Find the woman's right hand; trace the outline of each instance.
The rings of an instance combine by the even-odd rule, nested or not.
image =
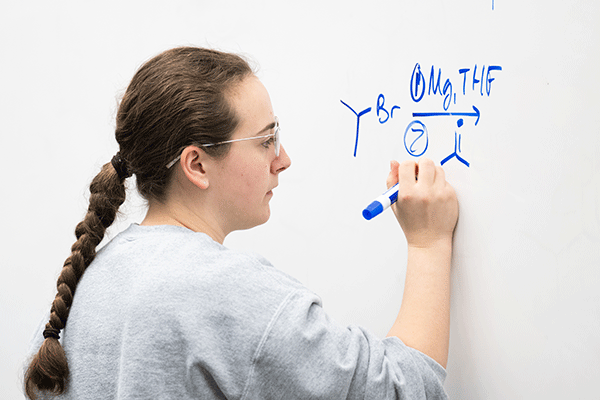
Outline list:
[[[458,203],[454,189],[446,180],[442,167],[434,165],[433,161],[427,158],[420,158],[418,163],[411,160],[405,161],[400,164],[396,161],[391,161],[391,170],[386,181],[388,189],[399,182],[398,200],[392,207],[393,211],[403,230],[409,246],[418,247],[431,247],[442,241],[451,243],[458,216]]]
[[[416,349],[432,358],[445,368],[447,364],[449,343],[450,309],[450,279],[452,244],[452,239],[458,216],[458,203],[454,189],[446,182],[443,168],[435,166],[431,159],[421,158],[418,164],[411,160],[401,163],[392,161],[387,183],[390,187],[398,181],[399,189],[397,202],[391,206],[405,234],[408,243],[406,277],[401,306],[398,316],[387,336],[397,336],[408,346]]]

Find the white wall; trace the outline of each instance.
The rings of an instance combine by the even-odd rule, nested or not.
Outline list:
[[[322,296],[326,309],[340,324],[357,323],[384,337],[399,309],[404,278],[405,240],[390,211],[367,222],[360,211],[384,189],[390,159],[410,159],[403,138],[408,125],[417,118],[427,127],[429,140],[425,155],[439,162],[454,151],[455,137],[461,139],[459,155],[471,164],[467,167],[455,158],[444,165],[448,178],[458,192],[460,207],[453,264],[451,349],[446,386],[452,399],[589,398],[597,395],[591,384],[600,378],[600,126],[599,116],[600,2],[543,2],[528,0],[386,1],[224,2],[177,1],[168,2],[147,1],[61,2],[12,2],[2,5],[0,15],[0,80],[2,201],[4,286],[0,294],[0,345],[0,398],[20,398],[20,370],[30,337],[55,295],[55,280],[74,240],[73,229],[85,213],[88,182],[118,149],[113,135],[117,99],[141,62],[169,47],[194,43],[244,53],[256,61],[282,124],[283,141],[294,166],[282,175],[272,203],[272,221],[254,230],[231,234],[226,245],[258,251]],[[431,68],[453,87],[448,110],[444,110],[444,95],[425,95],[418,104],[410,98],[410,79],[417,62],[428,86]],[[132,194],[112,235],[143,216],[143,204]],[[456,123],[461,116],[412,117],[419,112],[473,112],[473,104],[482,113],[478,122],[466,115],[460,128]],[[471,78],[477,64],[476,80],[484,67],[502,66],[489,75],[494,79],[489,93]],[[393,117],[381,124],[376,112],[379,94],[385,95],[385,109],[398,105]],[[361,119],[357,154],[354,158],[356,117],[340,100],[360,111],[372,107]],[[419,153],[426,144],[409,130],[406,146]]]

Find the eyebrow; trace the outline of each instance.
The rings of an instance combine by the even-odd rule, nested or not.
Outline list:
[[[252,136],[258,136],[269,130],[273,129],[275,127],[276,123],[277,122],[272,122],[263,128],[262,130],[258,132],[254,135]]]

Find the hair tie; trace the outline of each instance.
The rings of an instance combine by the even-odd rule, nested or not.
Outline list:
[[[55,328],[51,327],[50,328],[46,328],[43,332],[43,336],[45,339],[50,338],[60,339],[59,332],[61,331]]]
[[[112,158],[111,163],[117,174],[120,180],[124,180],[132,175],[128,170],[125,160],[121,157],[120,152],[116,152],[118,153]]]

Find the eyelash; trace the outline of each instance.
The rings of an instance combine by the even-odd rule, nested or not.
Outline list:
[[[263,142],[263,147],[268,148],[275,142],[275,138],[274,137],[270,137],[270,138]]]

